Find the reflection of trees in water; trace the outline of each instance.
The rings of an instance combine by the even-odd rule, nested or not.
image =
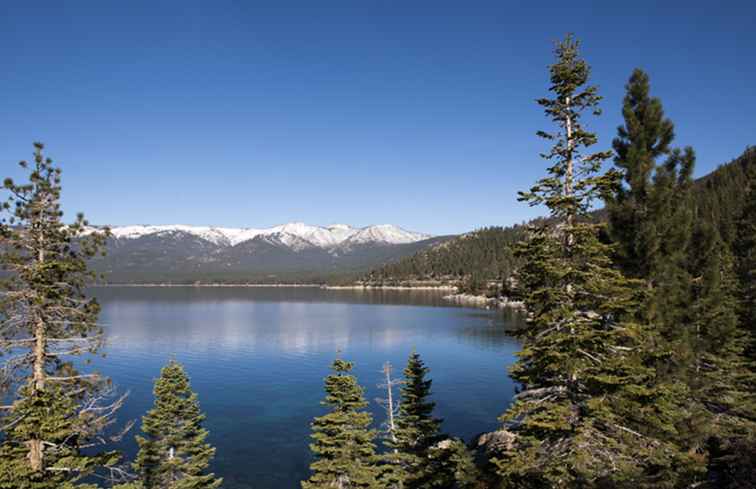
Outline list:
[[[504,345],[510,345],[514,346],[519,345],[518,340],[511,333],[525,324],[525,317],[523,313],[518,311],[506,309],[505,310],[497,311],[494,315],[482,313],[471,313],[471,316],[485,319],[485,321],[476,321],[474,325],[466,326],[457,330],[458,336],[477,345],[489,347],[494,347]]]
[[[110,300],[127,301],[138,301],[193,302],[241,301],[262,302],[312,302],[399,305],[436,306],[453,307],[455,306],[442,298],[450,292],[439,290],[401,290],[379,289],[322,289],[318,287],[234,287],[230,286],[216,287],[173,286],[161,287],[112,286],[92,288],[92,293],[102,302]]]

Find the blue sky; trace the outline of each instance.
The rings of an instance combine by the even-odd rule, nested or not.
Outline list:
[[[358,225],[389,223],[436,234],[464,232],[481,226],[519,222],[541,212],[516,202],[516,194],[542,175],[546,166],[537,153],[545,148],[534,132],[550,126],[533,100],[546,94],[553,41],[572,31],[579,37],[603,97],[604,115],[589,125],[599,133],[601,147],[609,147],[618,125],[624,85],[633,67],[644,67],[676,128],[678,145],[693,145],[698,155],[697,175],[704,174],[756,143],[756,29],[756,2],[478,2],[413,1],[183,2],[1,2],[0,7],[0,160],[4,175],[16,175],[15,162],[30,156],[32,140],[41,140],[64,169],[64,209],[69,213],[84,211],[92,222],[114,224],[163,223],[262,227],[295,220],[316,224],[343,222]]]

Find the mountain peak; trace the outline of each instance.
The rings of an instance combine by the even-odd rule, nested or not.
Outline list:
[[[345,224],[336,224],[325,226],[310,225],[303,222],[291,222],[265,229],[257,228],[235,228],[208,226],[172,225],[143,225],[113,226],[111,231],[114,238],[128,240],[151,235],[189,235],[203,239],[219,246],[234,246],[260,236],[276,236],[283,244],[298,242],[297,248],[302,248],[302,240],[316,248],[331,249],[343,245],[378,243],[379,244],[404,244],[428,239],[430,235],[408,231],[391,224],[382,224],[358,228]]]

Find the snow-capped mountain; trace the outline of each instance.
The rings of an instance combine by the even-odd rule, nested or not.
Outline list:
[[[370,226],[359,228],[344,224],[336,224],[328,226],[316,226],[298,222],[293,222],[265,229],[251,228],[236,228],[178,225],[136,225],[111,227],[111,232],[114,239],[135,239],[153,235],[185,234],[200,238],[220,246],[234,246],[260,236],[275,236],[280,242],[302,248],[301,240],[315,247],[327,249],[338,247],[341,243],[358,244],[378,243],[383,244],[403,244],[415,242],[430,238],[430,235],[405,230],[397,226],[388,224]]]
[[[344,224],[317,226],[294,222],[268,228],[238,228],[178,225],[137,225],[112,227],[107,256],[93,261],[93,265],[111,282],[232,281],[280,282],[327,278],[335,274],[353,272],[394,260],[444,239],[421,233],[408,231],[394,225],[377,225],[360,228]],[[99,228],[93,227],[87,231],[92,232]]]

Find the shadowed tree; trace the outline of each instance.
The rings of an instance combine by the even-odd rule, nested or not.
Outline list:
[[[405,487],[412,488],[429,484],[434,475],[428,460],[430,448],[442,438],[440,431],[441,420],[432,416],[435,405],[430,399],[432,380],[425,378],[429,370],[425,365],[417,352],[413,351],[410,355],[404,373],[404,383],[400,389],[401,400],[396,420],[395,440],[390,443],[391,448],[396,449],[398,453],[406,480]]]
[[[695,161],[693,150],[689,146],[683,151],[670,148],[674,137],[674,126],[670,119],[665,117],[660,99],[650,96],[649,75],[637,68],[628,80],[623,106],[624,125],[618,128],[618,136],[613,142],[615,153],[614,163],[624,182],[608,195],[607,206],[609,212],[610,234],[617,245],[616,257],[624,273],[631,277],[642,279],[655,293],[649,295],[649,302],[646,308],[650,320],[657,324],[664,336],[674,342],[675,351],[686,355],[690,353],[688,345],[693,333],[684,325],[689,324],[687,305],[690,301],[690,278],[686,263],[692,232],[692,220],[691,177]]]
[[[215,449],[206,442],[208,431],[201,426],[205,418],[200,408],[197,396],[191,389],[188,377],[180,363],[172,360],[161,371],[161,376],[155,383],[154,389],[155,401],[154,406],[142,419],[142,430],[145,436],[138,436],[137,441],[140,448],[134,467],[146,489],[214,489],[222,485],[222,479],[208,472],[208,466],[215,453]]]
[[[393,487],[418,488],[456,488],[467,487],[474,482],[477,472],[469,452],[462,441],[449,438],[441,433],[440,428],[442,421],[434,416],[435,402],[430,401],[432,382],[427,376],[429,372],[417,351],[413,351],[410,355],[404,373],[404,379],[401,390],[401,400],[395,420],[394,436],[387,443],[390,449],[387,457],[390,467],[395,470],[389,472],[393,479],[385,478],[383,480],[393,482]]]
[[[734,247],[736,258],[737,271],[740,287],[740,301],[739,314],[743,328],[750,333],[751,343],[748,347],[747,352],[751,360],[756,361],[756,309],[756,164],[751,164],[746,173],[747,191],[742,216],[739,217],[737,238]],[[756,149],[751,149],[752,154],[756,153]]]

